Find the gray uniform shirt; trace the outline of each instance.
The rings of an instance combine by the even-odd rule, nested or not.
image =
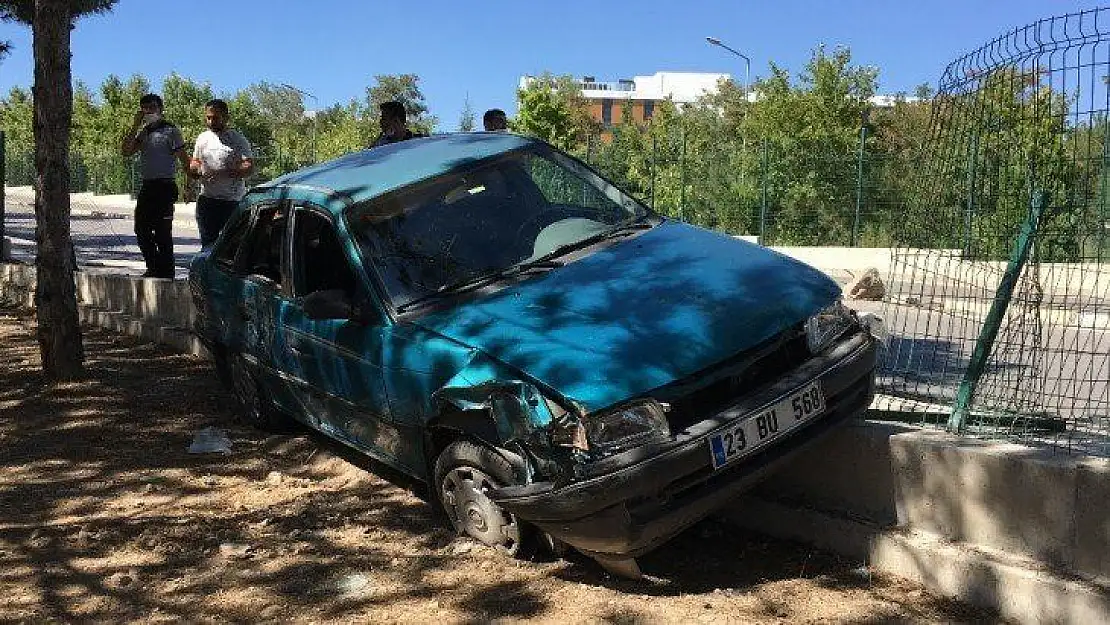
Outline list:
[[[140,157],[142,180],[159,179],[173,179],[176,171],[175,153],[185,147],[181,131],[174,125],[163,120],[152,124],[141,132]]]

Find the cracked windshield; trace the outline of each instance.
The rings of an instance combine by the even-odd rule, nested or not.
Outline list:
[[[423,183],[376,199],[354,209],[351,221],[367,263],[379,272],[395,306],[403,306],[460,285],[585,246],[612,231],[642,221],[649,215],[646,208],[572,159],[544,148],[510,153],[491,161],[440,176]]]

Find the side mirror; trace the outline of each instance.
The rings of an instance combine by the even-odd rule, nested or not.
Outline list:
[[[302,305],[306,317],[313,320],[350,319],[353,314],[353,308],[351,300],[347,293],[341,289],[316,291],[304,297]]]

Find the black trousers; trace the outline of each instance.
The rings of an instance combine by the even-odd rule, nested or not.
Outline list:
[[[224,226],[238,205],[238,200],[223,200],[200,195],[197,202],[196,215],[202,248],[207,248],[215,242]]]
[[[137,242],[144,259],[149,274],[158,277],[173,278],[174,268],[172,225],[174,206],[178,196],[178,191],[175,181],[171,179],[151,179],[143,181],[138,195],[135,214],[135,231]]]

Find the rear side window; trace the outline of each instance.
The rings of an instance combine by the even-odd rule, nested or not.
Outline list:
[[[221,240],[212,255],[213,261],[222,266],[229,268],[233,266],[236,255],[247,233],[250,222],[251,211],[243,211],[225,229],[227,234]]]
[[[268,207],[259,210],[253,227],[244,242],[242,251],[239,255],[239,271],[249,275],[262,275],[277,284],[281,284],[282,251],[285,245],[287,228],[287,212],[284,208]]]

